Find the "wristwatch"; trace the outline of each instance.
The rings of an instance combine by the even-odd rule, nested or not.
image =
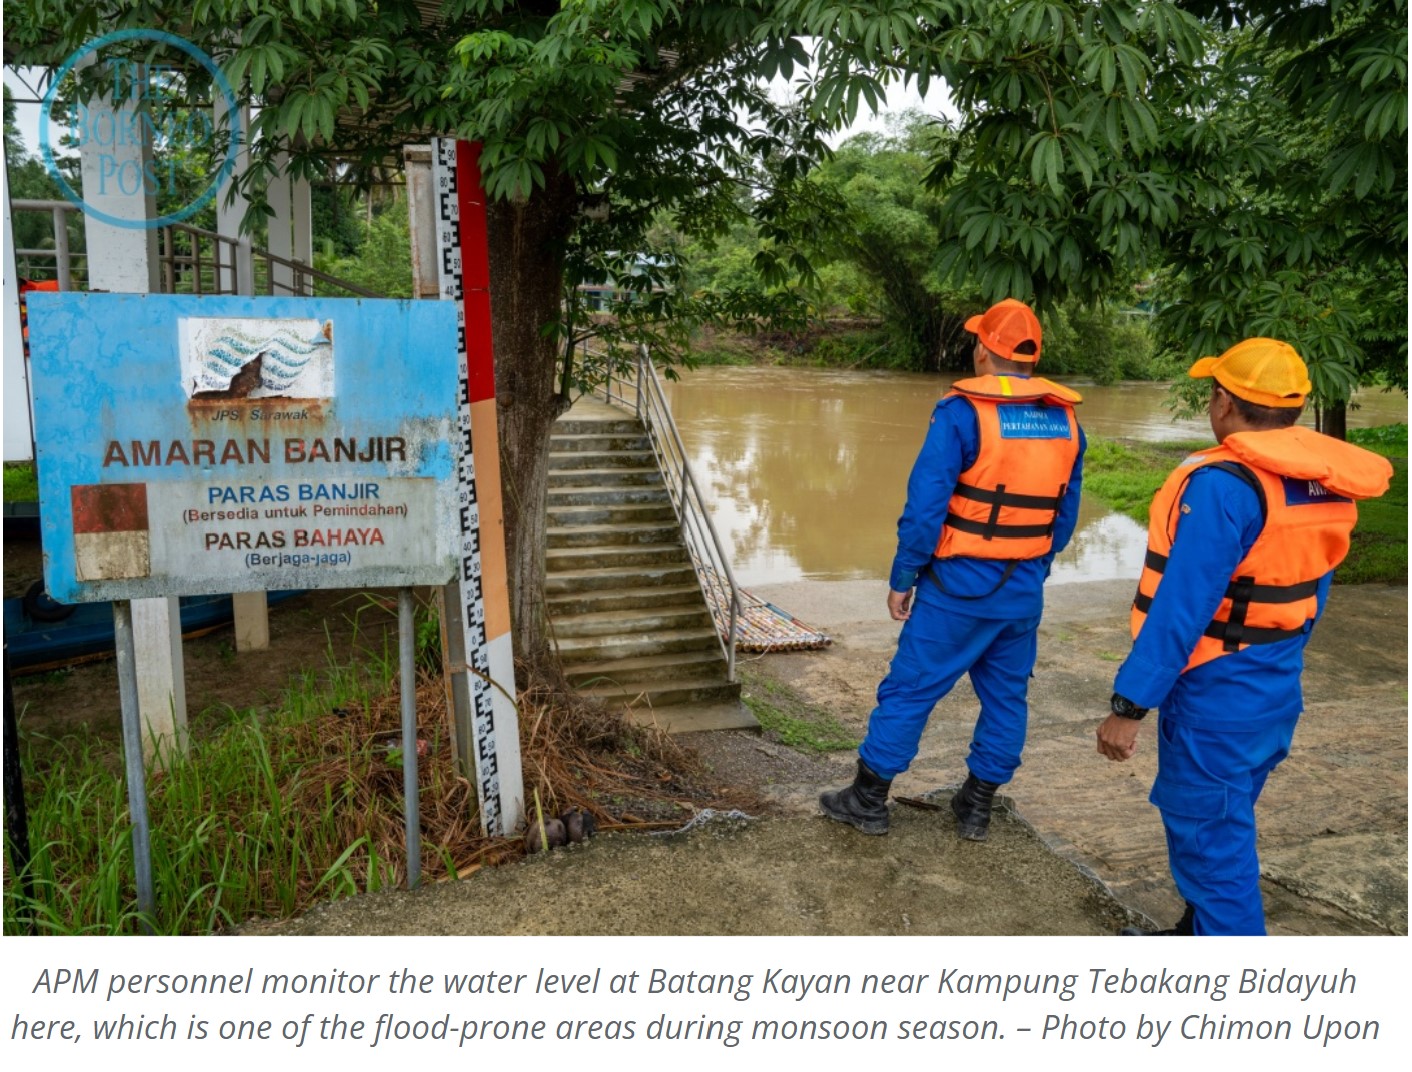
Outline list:
[[[1148,713],[1150,709],[1136,706],[1133,702],[1115,691],[1110,698],[1110,709],[1113,715],[1122,718],[1137,721],[1142,720]]]

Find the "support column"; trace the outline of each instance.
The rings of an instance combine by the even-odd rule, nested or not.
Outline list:
[[[217,196],[217,232],[237,240],[233,248],[233,265],[228,263],[220,270],[220,290],[224,293],[254,296],[255,284],[252,242],[248,235],[242,235],[240,228],[249,201],[237,191],[229,205],[227,200],[235,183],[248,170],[248,134],[250,130],[250,108],[242,105],[238,119],[242,141],[231,176],[221,187]],[[232,594],[236,652],[267,650],[270,644],[267,595],[262,591]],[[214,119],[218,131],[227,126],[225,101],[217,94]],[[226,260],[230,246],[220,242],[222,262]],[[272,220],[271,235],[279,230]]]
[[[143,174],[151,158],[151,144],[134,145],[123,142],[101,146],[91,140],[81,147],[81,170],[85,203],[114,218],[133,221],[134,226],[107,224],[88,214],[85,218],[90,290],[150,294],[160,290],[157,231],[142,225],[156,216],[155,197],[130,188],[126,193],[114,175]],[[162,751],[173,748],[184,755],[187,744],[187,718],[181,640],[179,601],[175,596],[131,601],[143,749],[149,759],[160,763]]]
[[[311,267],[314,263],[312,219],[311,185],[307,179],[293,179],[291,189],[293,237],[293,259]],[[305,277],[302,281],[301,296],[314,296],[313,278]]]
[[[4,167],[4,207],[3,230],[4,242],[3,287],[4,304],[3,317],[3,457],[6,462],[33,460],[32,419],[28,381],[28,370],[25,357],[19,308],[19,279],[15,257],[7,163]]]
[[[217,195],[217,233],[236,240],[233,255],[227,243],[220,243],[219,257],[223,265],[219,273],[219,289],[222,293],[254,296],[254,279],[252,245],[248,236],[241,237],[239,228],[248,206],[248,200],[237,191],[229,204],[228,199],[237,179],[247,172],[249,159],[247,138],[250,127],[250,108],[242,105],[237,116],[242,141],[237,153],[235,165],[230,177],[220,188]],[[217,131],[229,128],[224,100],[218,93],[214,110],[214,121]]]
[[[293,259],[293,249],[291,223],[292,207],[291,184],[285,169],[288,163],[288,156],[282,153],[278,159],[280,171],[275,177],[269,180],[265,193],[273,213],[267,220],[267,249],[272,255],[287,259]],[[288,296],[294,294],[294,278],[290,269],[282,265],[270,263],[271,294],[277,296]]]

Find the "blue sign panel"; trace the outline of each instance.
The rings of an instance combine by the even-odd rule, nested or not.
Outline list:
[[[1061,407],[1024,403],[1020,404],[1002,404],[997,407],[1001,437],[1008,439],[1070,439],[1071,435],[1067,410]]]
[[[455,309],[443,303],[347,299],[261,298],[66,293],[35,295],[30,306],[32,375],[47,590],[55,599],[70,602],[285,588],[333,588],[446,583],[456,568],[455,418],[457,405]]]
[[[1281,478],[1284,488],[1286,505],[1292,506],[1328,503],[1349,503],[1353,500],[1330,491],[1318,482],[1285,476]]]

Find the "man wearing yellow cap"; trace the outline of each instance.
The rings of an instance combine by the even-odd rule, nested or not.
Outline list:
[[[1354,500],[1379,496],[1387,489],[1392,466],[1381,456],[1295,425],[1311,386],[1304,363],[1290,345],[1272,339],[1252,338],[1194,364],[1188,375],[1213,380],[1209,414],[1218,445],[1188,457],[1168,478],[1150,507],[1148,551],[1131,615],[1133,648],[1116,675],[1109,716],[1098,729],[1098,752],[1111,760],[1124,761],[1136,752],[1140,721],[1151,707],[1159,707],[1158,772],[1149,798],[1162,815],[1172,873],[1188,910],[1169,934],[1260,935],[1266,931],[1259,884],[1254,807],[1268,775],[1286,757],[1303,702],[1300,684],[1305,643],[1324,606],[1334,567],[1344,559],[1357,515]]]
[[[910,477],[887,600],[891,618],[905,623],[888,676],[880,685],[852,785],[820,796],[823,814],[869,835],[888,832],[887,795],[894,777],[910,766],[933,706],[968,672],[981,705],[967,762],[969,776],[952,801],[959,837],[986,840],[994,793],[1018,768],[1026,735],[1028,679],[1036,658],[1043,585],[1053,556],[1067,544],[1077,520],[1084,440],[1074,415],[1078,394],[1033,374],[1041,349],[1041,326],[1030,307],[1010,298],[965,323],[977,339],[972,359],[976,376],[958,381],[935,408],[928,434]]]

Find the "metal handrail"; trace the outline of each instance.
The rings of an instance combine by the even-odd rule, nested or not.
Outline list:
[[[738,626],[742,605],[740,591],[671,412],[657,372],[645,345],[637,349],[632,383],[613,376],[613,361],[605,360],[608,374],[596,390],[610,404],[631,410],[643,425],[665,483],[701,589],[715,620],[717,607],[729,606],[728,626],[724,636],[717,630],[728,669],[728,679],[734,683]]]
[[[27,255],[31,258],[53,257],[55,264],[55,275],[61,291],[73,290],[72,273],[72,257],[77,256],[87,257],[85,253],[71,254],[69,249],[66,213],[76,208],[71,203],[61,200],[15,199],[11,203],[12,212],[28,211],[47,212],[51,213],[55,245],[54,250],[15,250],[16,258]]]
[[[160,242],[158,260],[161,267],[161,287],[163,293],[175,293],[178,274],[188,269],[193,294],[235,294],[237,290],[236,269],[238,248],[243,240],[186,224],[168,224],[159,229]],[[378,293],[331,275],[301,261],[283,257],[253,246],[250,251],[254,262],[264,261],[265,266],[263,287],[257,282],[255,290],[271,297],[277,292],[298,296],[311,296],[314,283],[320,282],[360,297],[378,298]],[[12,211],[49,212],[53,219],[55,248],[51,250],[16,250],[16,256],[27,255],[32,259],[51,258],[55,261],[55,273],[62,291],[73,290],[71,261],[89,254],[69,251],[65,213],[78,210],[76,205],[64,200],[16,199],[11,202]],[[286,269],[289,280],[277,280],[276,266]],[[207,272],[211,276],[209,288],[206,279]]]

